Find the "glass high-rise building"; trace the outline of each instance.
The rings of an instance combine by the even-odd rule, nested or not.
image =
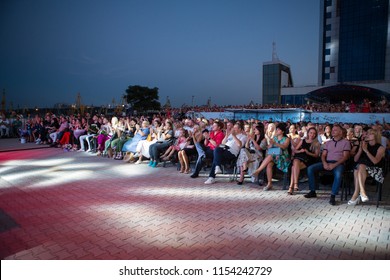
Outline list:
[[[389,25],[390,21],[389,0],[321,0],[320,21],[320,44],[319,67],[319,86],[328,86],[343,83],[367,84],[376,83],[386,83],[390,82],[390,34]]]
[[[267,105],[276,104],[282,104],[281,88],[293,87],[293,82],[291,73],[290,66],[279,59],[276,52],[276,45],[274,41],[273,46],[272,61],[263,63],[263,88],[262,86],[263,93],[262,104],[269,104]]]
[[[286,87],[292,87],[293,83],[290,68],[290,66],[278,60],[279,61],[274,61],[263,63],[263,104],[282,104],[281,95],[281,88]]]
[[[374,103],[385,98],[390,101],[390,0],[320,0],[319,45],[319,58],[318,85],[303,87],[285,86],[280,82],[280,92],[275,88],[277,84],[276,78],[268,79],[273,75],[280,75],[281,70],[275,71],[271,67],[272,63],[263,64],[263,104],[276,103],[286,104],[323,103],[336,103],[353,101],[357,104],[361,104],[364,99],[368,99]]]

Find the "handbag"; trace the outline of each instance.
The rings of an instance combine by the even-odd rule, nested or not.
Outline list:
[[[152,142],[152,137],[151,132],[150,135],[149,133],[146,139],[146,140],[150,142],[151,140]]]
[[[274,148],[269,148],[268,150],[268,154],[271,155],[280,155],[281,153],[281,148],[279,147],[272,147]]]

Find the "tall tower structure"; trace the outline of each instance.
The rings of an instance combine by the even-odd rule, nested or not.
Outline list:
[[[262,104],[281,104],[281,87],[293,87],[293,82],[290,67],[289,65],[279,60],[276,50],[276,44],[274,41],[273,44],[272,61],[263,63],[263,92]]]

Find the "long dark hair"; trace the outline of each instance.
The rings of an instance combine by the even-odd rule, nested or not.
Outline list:
[[[256,141],[260,146],[260,144],[265,137],[265,133],[264,124],[262,123],[258,123],[255,128],[256,129],[260,132],[259,137],[260,138]]]

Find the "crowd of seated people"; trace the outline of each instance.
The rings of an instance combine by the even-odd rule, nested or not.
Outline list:
[[[297,123],[285,122],[273,122],[255,119],[236,121],[231,120],[197,119],[184,118],[180,119],[158,115],[151,117],[108,117],[100,115],[64,115],[58,116],[49,113],[42,116],[37,115],[21,122],[19,136],[25,136],[31,142],[96,154],[98,156],[116,159],[121,159],[125,162],[140,164],[146,159],[151,167],[158,167],[159,163],[176,159],[180,165],[179,172],[192,178],[199,177],[201,170],[209,164],[208,177],[205,184],[215,183],[216,175],[221,173],[224,162],[234,162],[240,172],[236,183],[242,185],[248,177],[253,182],[258,182],[257,177],[265,170],[267,182],[263,190],[272,190],[272,180],[275,168],[289,175],[289,187],[287,193],[291,195],[299,191],[299,180],[302,170],[306,171],[308,177],[310,190],[304,197],[309,198],[317,198],[318,173],[326,171],[333,175],[330,205],[336,205],[335,198],[339,191],[344,170],[349,169],[354,173],[354,181],[355,191],[348,205],[355,205],[369,200],[364,186],[369,175],[382,184],[384,176],[383,163],[386,154],[388,160],[390,148],[387,124],[376,123],[372,125],[358,124],[332,124],[328,123],[318,124],[302,122]]]
[[[230,109],[289,109],[293,108],[309,110],[315,112],[347,113],[390,113],[390,104],[384,95],[379,102],[371,102],[367,99],[357,103],[353,100],[342,101],[342,102],[333,104],[321,103],[314,103],[298,105],[294,104],[280,104],[282,105],[274,104],[270,105],[266,104],[262,105],[262,104],[253,103],[246,105],[230,105],[220,106],[214,105],[192,106],[187,106],[180,108],[176,108],[170,109],[170,113],[174,116],[180,114],[184,114],[190,111],[199,112],[223,112]]]

